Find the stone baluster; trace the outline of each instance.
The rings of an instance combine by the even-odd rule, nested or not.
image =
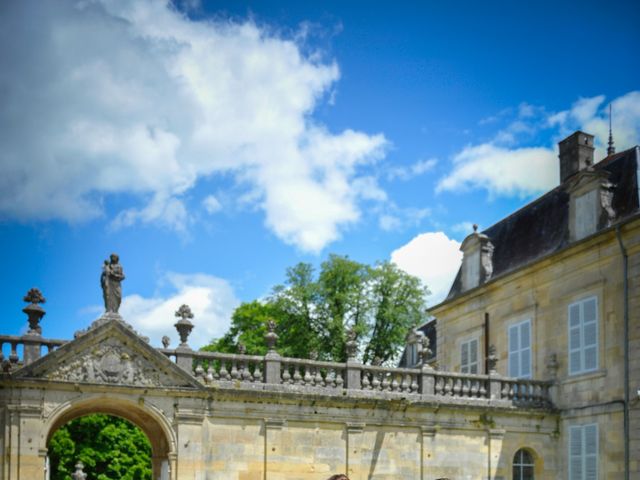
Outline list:
[[[285,383],[289,380],[290,376],[286,367],[285,369],[285,373],[281,374],[281,358],[279,354],[276,350],[276,347],[278,336],[275,331],[276,325],[272,319],[267,322],[267,332],[264,336],[268,351],[264,359],[264,382],[270,384],[280,384],[283,379]]]
[[[346,388],[351,389],[361,389],[362,364],[356,359],[357,351],[357,340],[356,342],[357,335],[354,329],[352,327],[347,333],[347,341],[345,345],[347,354],[346,371]]]
[[[174,325],[180,337],[181,342],[176,351],[176,362],[178,366],[189,373],[192,373],[193,369],[193,359],[194,353],[190,346],[187,344],[188,337],[194,327],[191,321],[190,321],[194,316],[188,305],[183,305],[175,312],[175,316],[181,318]]]

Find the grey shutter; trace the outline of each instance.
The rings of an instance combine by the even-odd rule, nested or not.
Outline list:
[[[598,367],[598,337],[597,302],[595,297],[586,300],[582,303],[583,313],[583,351],[584,357],[583,370],[588,371],[596,370]]]
[[[469,373],[476,374],[478,373],[478,340],[474,339],[469,342]]]
[[[569,428],[569,480],[583,480],[583,470],[582,466],[583,462],[582,451],[582,428],[578,426]]]
[[[466,342],[461,344],[461,372],[464,373],[468,373],[469,365],[469,344],[470,343]]]
[[[582,371],[582,352],[580,307],[580,304],[576,303],[569,306],[568,313],[568,318],[569,330],[568,334],[569,340],[569,373],[572,374],[578,373]]]
[[[528,320],[520,324],[520,377],[525,378],[531,378],[531,331],[530,322]]]
[[[518,353],[519,339],[519,333],[517,326],[518,325],[509,327],[509,377],[518,377],[520,373],[520,361]]]
[[[583,435],[584,453],[584,476],[585,480],[597,480],[598,476],[598,427],[596,423],[591,425],[587,425],[583,427],[584,437]]]

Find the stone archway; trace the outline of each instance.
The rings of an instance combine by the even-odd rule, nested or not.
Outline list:
[[[139,427],[149,440],[152,452],[152,479],[157,480],[171,480],[175,478],[176,466],[175,440],[174,433],[165,417],[160,412],[148,407],[143,403],[135,403],[124,399],[101,395],[63,405],[52,416],[50,421],[46,427],[46,437],[45,448],[48,448],[52,436],[59,428],[72,420],[87,415],[100,413],[120,417]]]

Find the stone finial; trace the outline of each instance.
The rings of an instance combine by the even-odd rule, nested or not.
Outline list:
[[[169,347],[170,343],[170,338],[166,335],[162,337],[161,341],[164,348],[166,349]]]
[[[478,224],[476,224],[474,223],[472,227],[473,229],[473,233],[477,233],[478,228]]]
[[[382,360],[379,356],[375,356],[372,361],[372,365],[375,366],[381,366],[382,364]]]
[[[356,342],[357,335],[353,327],[349,328],[346,334],[347,340],[345,344],[347,356],[348,360],[355,360],[357,352],[357,340]]]
[[[27,313],[30,330],[29,328],[28,334],[36,335],[40,335],[42,330],[39,323],[46,312],[39,304],[45,303],[46,300],[39,289],[35,288],[31,288],[23,298],[24,301],[30,303],[22,310],[26,315]]]
[[[312,350],[309,354],[310,361],[311,360],[317,360],[319,355],[317,350]]]
[[[237,345],[237,350],[240,355],[245,355],[246,353],[246,347],[243,343],[239,342]]]
[[[430,340],[427,336],[423,336],[421,340],[422,344],[422,348],[420,352],[421,360],[423,367],[428,366],[428,360],[432,358],[433,353],[430,347]]]
[[[275,333],[276,325],[275,321],[273,319],[269,319],[266,324],[267,328],[267,332],[264,336],[265,342],[267,346],[269,353],[275,353],[275,347],[279,336]]]
[[[84,467],[83,463],[79,460],[75,466],[76,470],[71,476],[74,480],[86,480],[87,476],[87,474],[83,472]]]
[[[497,366],[498,360],[496,347],[493,344],[488,347],[487,364],[490,373],[494,374],[497,373]]]
[[[175,316],[180,318],[180,320],[174,324],[175,327],[180,337],[181,342],[180,347],[188,347],[187,341],[188,337],[192,330],[194,326],[189,319],[194,318],[194,316],[189,306],[184,304],[175,312]]]

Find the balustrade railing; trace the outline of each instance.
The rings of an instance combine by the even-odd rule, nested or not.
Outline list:
[[[229,382],[237,384],[276,384],[284,386],[311,388],[315,391],[336,391],[349,390],[384,394],[425,395],[444,399],[499,400],[518,407],[529,408],[539,408],[551,406],[550,393],[551,382],[503,377],[497,374],[485,375],[465,374],[439,371],[428,368],[395,368],[366,365],[355,362],[340,363],[281,357],[275,352],[262,356],[195,351],[189,348],[179,347],[175,349],[161,348],[157,350],[207,385]],[[43,349],[48,353],[65,344],[64,340],[48,339],[32,335],[18,336],[0,336],[0,364],[3,372],[10,372],[39,358]]]
[[[8,372],[20,366],[33,362],[42,355],[42,348],[46,349],[45,355],[64,344],[68,342],[64,340],[49,339],[32,335],[17,336],[7,335],[0,335],[0,366],[4,372]],[[5,356],[5,345],[9,345],[8,354]]]
[[[551,406],[550,393],[551,382],[503,377],[494,373],[489,375],[467,374],[439,371],[429,368],[399,368],[365,365],[355,362],[341,363],[282,357],[276,354],[260,356],[175,349],[158,349],[164,354],[184,368],[205,384],[213,384],[217,382],[239,382],[243,384],[276,384],[284,386],[311,388],[315,391],[336,391],[345,389],[372,393],[428,396],[455,401],[501,401],[518,407],[539,408]],[[356,382],[348,383],[348,378],[357,378]],[[350,375],[355,370],[359,373],[355,376]]]
[[[531,407],[544,406],[549,403],[550,394],[549,390],[551,386],[549,382],[534,380],[518,379],[504,378],[500,380],[501,386],[500,391],[502,400],[503,399],[512,401],[515,405]]]
[[[391,368],[376,366],[364,366],[362,371],[361,388],[364,390],[369,390],[387,392],[412,393],[418,393],[421,370],[417,369],[409,369]]]
[[[485,375],[465,374],[461,374],[450,372],[433,372],[434,380],[434,395],[467,398],[491,398],[490,393],[489,376]]]
[[[292,358],[281,358],[281,383],[285,385],[298,385],[302,386],[335,389],[340,389],[344,387],[345,381],[345,374],[346,368],[345,364]]]

